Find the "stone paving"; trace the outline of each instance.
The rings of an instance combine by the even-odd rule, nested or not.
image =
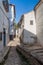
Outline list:
[[[16,46],[19,44],[16,43],[20,40],[15,41],[17,40],[13,39],[15,40],[11,41],[12,42],[8,45],[11,46],[11,49],[9,54],[7,60],[6,60],[4,65],[21,65],[21,61],[19,56],[16,50]]]
[[[19,57],[15,49],[15,47],[12,47],[7,60],[6,61],[4,65],[20,65],[21,63],[19,62],[21,62]]]
[[[31,46],[26,49],[26,47],[22,47],[18,38],[16,38],[7,45],[11,47],[7,60],[6,59],[4,65],[29,65],[29,63],[26,64],[25,62],[23,63],[23,61],[21,59],[18,53],[17,53],[16,49],[18,49],[22,54],[25,55],[26,58],[28,58],[29,61],[31,65],[43,65],[43,48],[40,45],[34,45],[34,46]],[[41,63],[40,64],[38,60],[41,59],[41,61],[40,61]],[[39,58],[37,61],[36,58]],[[35,60],[33,61],[33,60]],[[20,46],[19,45],[20,45]],[[23,63],[23,64],[22,64]],[[25,63],[25,64],[24,63]]]
[[[5,46],[1,52],[0,50],[0,64],[4,62],[2,61],[5,61],[5,58],[10,50],[10,47],[6,46],[6,48]]]
[[[21,51],[21,55],[22,54],[28,59],[31,64],[32,65],[43,65],[43,47],[37,43],[37,44],[31,46],[27,45],[23,45],[23,44],[19,46],[17,46],[17,49],[20,53]],[[33,62],[33,60],[34,60],[34,61]]]

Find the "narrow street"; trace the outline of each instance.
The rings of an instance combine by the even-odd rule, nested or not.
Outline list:
[[[7,60],[6,60],[4,65],[28,65],[24,59],[20,57],[22,57],[22,56],[18,54],[17,50],[16,52],[16,47],[18,44],[17,43],[18,41],[17,40],[13,40],[11,45],[11,49],[8,55],[8,56]]]
[[[0,65],[43,65],[43,0],[0,0]]]

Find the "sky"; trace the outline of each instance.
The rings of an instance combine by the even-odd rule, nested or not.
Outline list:
[[[10,4],[11,3],[15,5],[16,13],[16,23],[18,23],[22,14],[24,14],[34,9],[35,5],[40,1],[38,0],[10,0]]]

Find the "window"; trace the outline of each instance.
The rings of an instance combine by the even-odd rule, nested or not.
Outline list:
[[[0,32],[0,42],[2,39],[2,32]]]
[[[8,0],[3,0],[3,5],[5,9],[6,12],[10,11],[9,10]]]
[[[30,25],[33,25],[33,20],[30,20]]]

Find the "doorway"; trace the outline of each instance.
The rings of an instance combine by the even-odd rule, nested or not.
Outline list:
[[[7,29],[3,28],[3,45],[6,46],[6,30]]]

